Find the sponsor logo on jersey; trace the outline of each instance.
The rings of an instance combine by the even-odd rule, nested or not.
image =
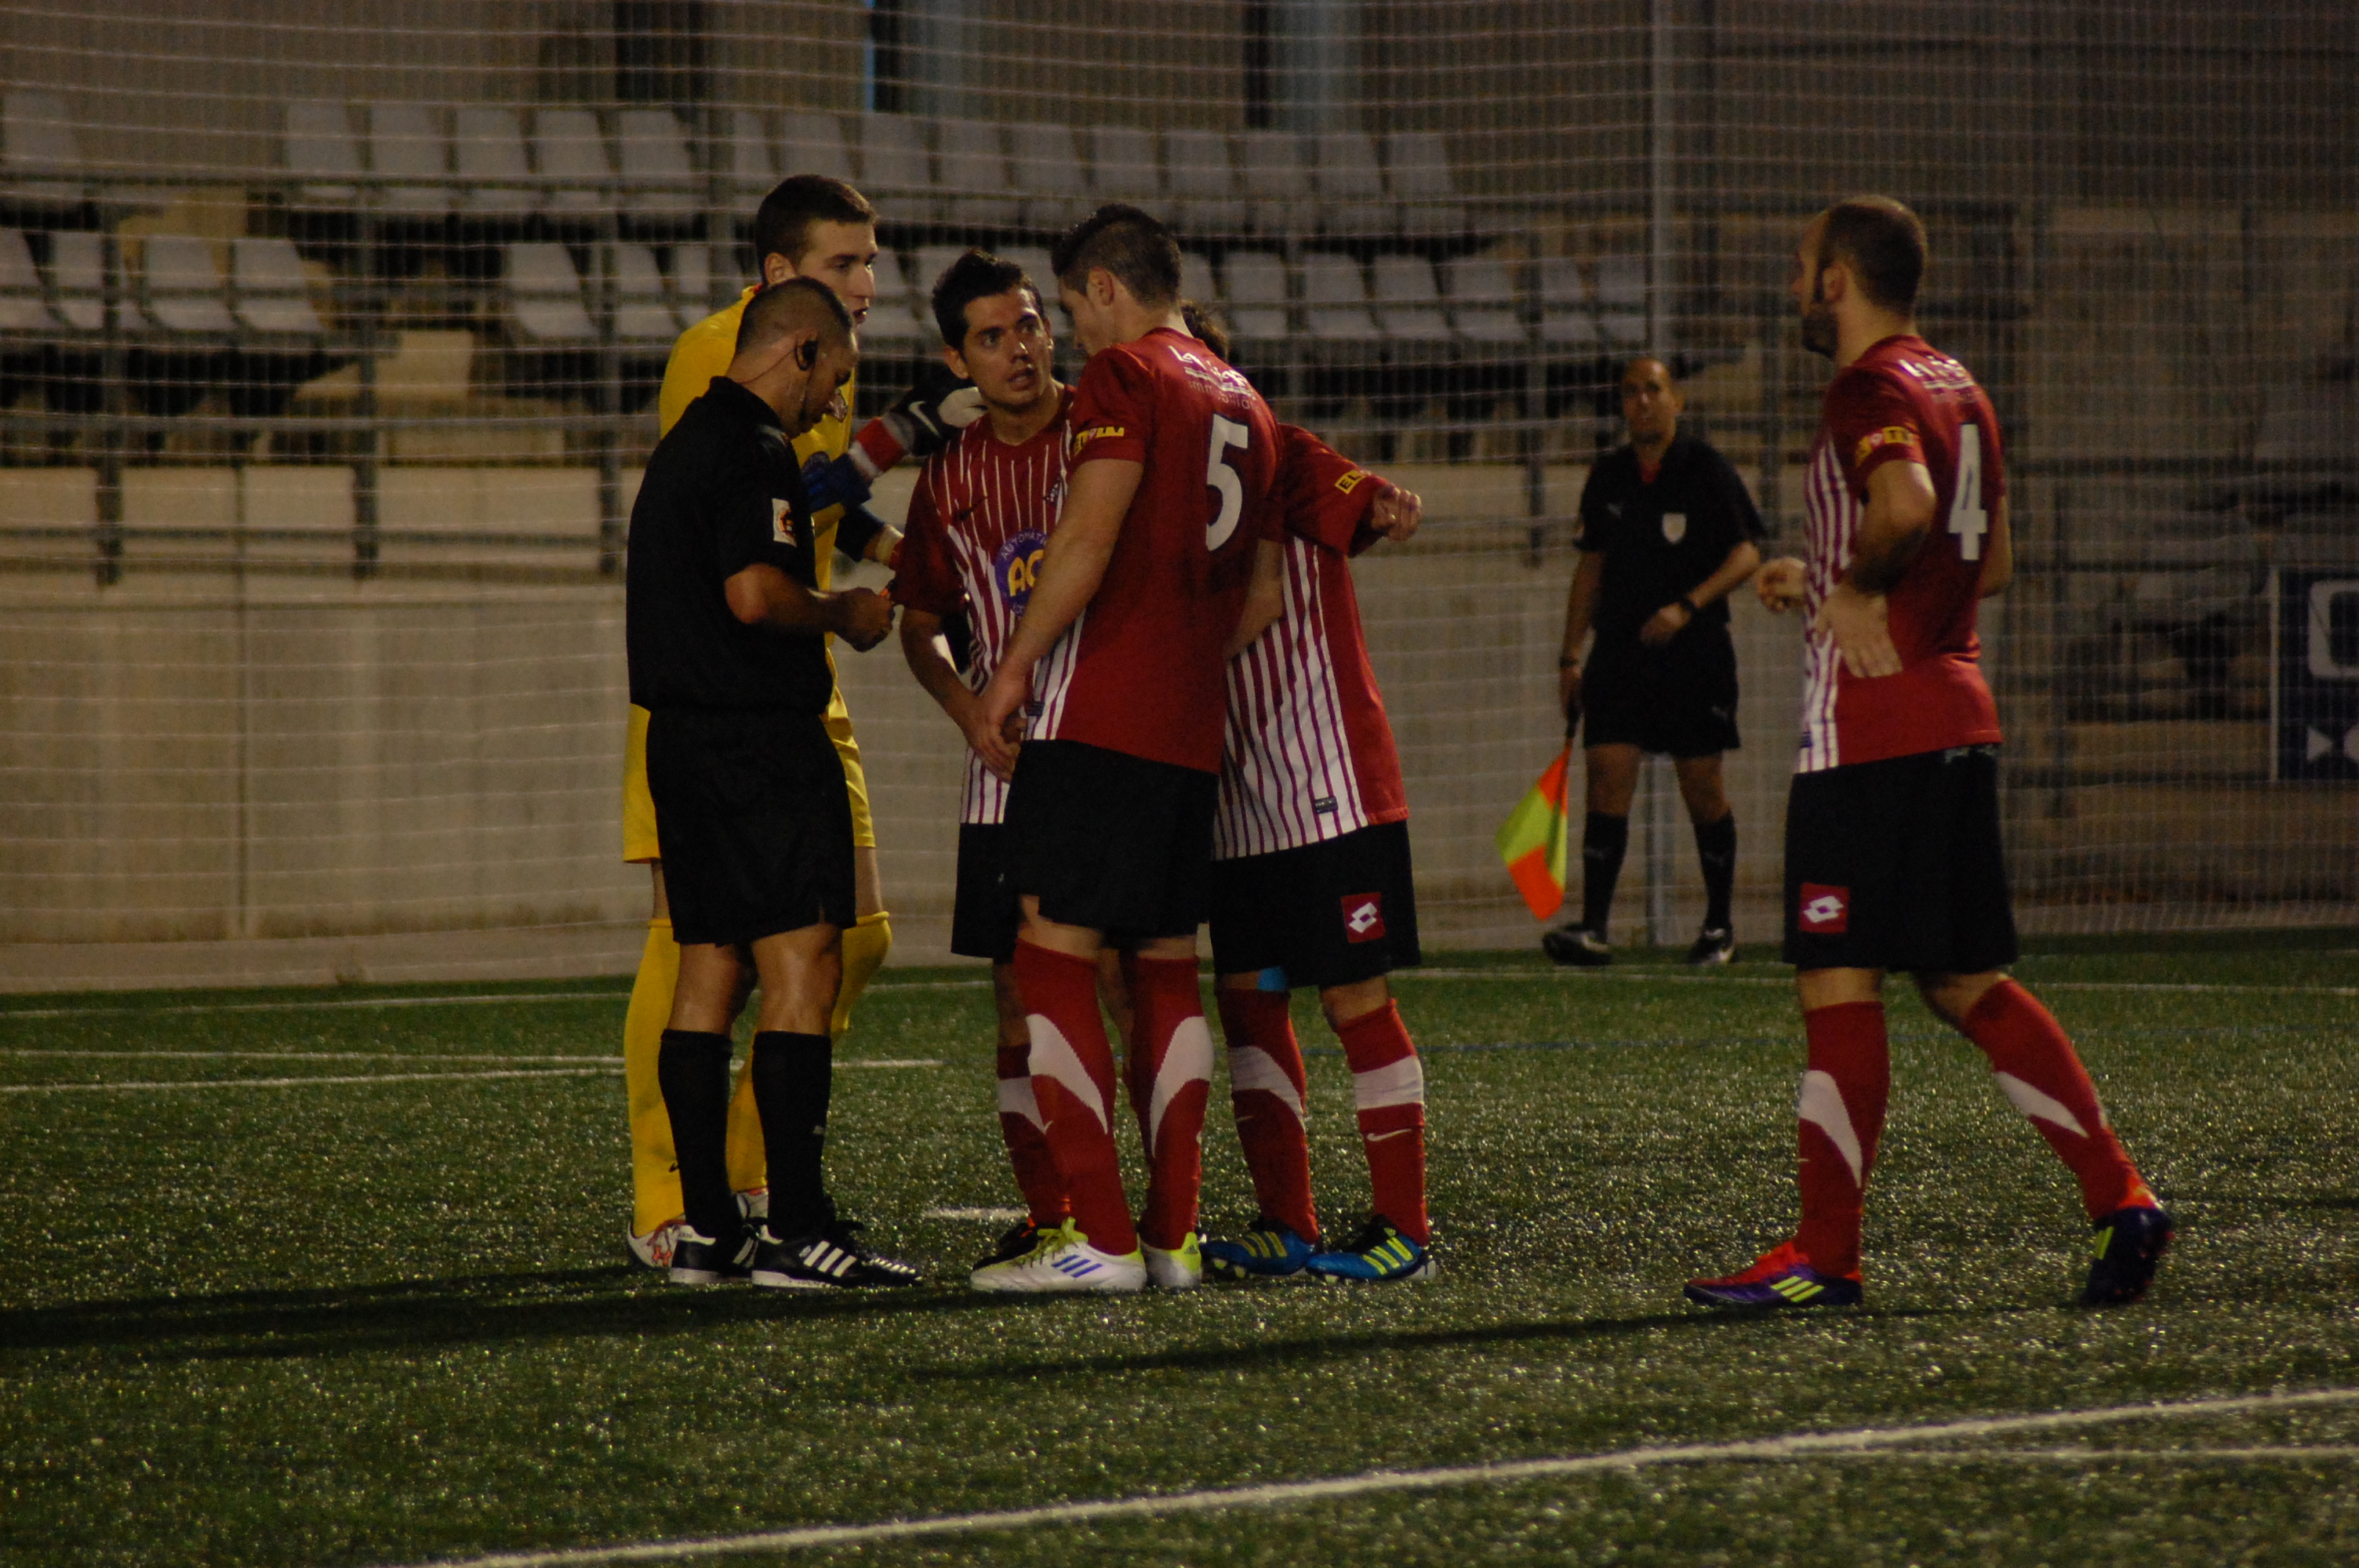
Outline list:
[[[1077,458],[1089,441],[1103,438],[1119,438],[1126,435],[1126,427],[1117,426],[1096,426],[1074,430],[1071,438],[1069,451],[1070,456]]]
[[[1349,494],[1364,480],[1369,477],[1368,471],[1362,469],[1354,468],[1336,479],[1334,487],[1339,492]]]
[[[1855,449],[1854,466],[1863,463],[1875,451],[1886,446],[1915,452],[1919,446],[1917,432],[1905,427],[1887,427],[1863,436]]]
[[[1046,537],[1039,530],[1026,529],[1010,536],[998,546],[993,557],[994,579],[1007,604],[1019,615],[1024,611],[1036,581],[1039,564],[1045,552]]]
[[[1344,896],[1341,901],[1347,944],[1360,944],[1380,940],[1386,935],[1382,893],[1375,893]]]
[[[1803,932],[1815,935],[1840,935],[1848,932],[1850,890],[1846,887],[1804,882],[1799,888],[1798,912],[1799,925]]]
[[[783,498],[772,498],[773,522],[773,538],[776,543],[790,545],[795,543],[792,528],[789,503]]]
[[[1661,526],[1663,536],[1668,543],[1677,545],[1682,541],[1687,531],[1687,515],[1683,513],[1667,513],[1663,514]]]

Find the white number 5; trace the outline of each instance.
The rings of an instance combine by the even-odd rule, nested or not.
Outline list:
[[[1220,493],[1220,507],[1208,527],[1207,549],[1216,551],[1231,537],[1239,522],[1245,499],[1240,477],[1226,460],[1229,447],[1243,449],[1249,448],[1250,427],[1216,415],[1212,419],[1206,483]]]
[[[1984,538],[1988,530],[1987,514],[1982,501],[1982,446],[1978,424],[1967,423],[1961,427],[1955,492],[1948,524],[1949,532],[1961,537],[1960,555],[1964,561],[1976,562],[1982,560]]]

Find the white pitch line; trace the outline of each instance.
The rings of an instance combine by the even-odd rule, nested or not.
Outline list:
[[[95,1059],[341,1061],[450,1061],[494,1064],[614,1064],[616,1059],[612,1053],[601,1055],[557,1054],[523,1055],[456,1053],[121,1050],[82,1050],[61,1048],[0,1047],[0,1056],[16,1057]]]
[[[1427,979],[1557,981],[1571,987],[1599,981],[1657,982],[1696,985],[1791,988],[1792,976],[1736,976],[1668,972],[1625,968],[1557,970],[1448,968],[1404,968],[1391,977],[1396,980]],[[2359,987],[2326,986],[2275,986],[2237,984],[2034,979],[2026,985],[2036,991],[2055,990],[2233,994],[2282,996],[2359,997]]]
[[[920,1217],[929,1220],[989,1222],[1010,1222],[1027,1217],[1027,1211],[1019,1208],[992,1207],[938,1207],[923,1211]]]
[[[623,1074],[623,1064],[610,1060],[598,1066],[494,1070],[476,1072],[440,1072],[317,1076],[298,1077],[102,1083],[89,1082],[0,1086],[0,1095],[27,1095],[71,1092],[132,1092],[193,1089],[275,1088],[427,1082],[607,1076]],[[864,1058],[836,1061],[832,1065],[838,1070],[885,1070],[940,1067],[947,1064],[936,1058]]]
[[[1724,1443],[1645,1446],[1603,1454],[1406,1471],[1377,1471],[1328,1479],[1191,1491],[852,1525],[826,1525],[728,1536],[603,1547],[509,1552],[416,1564],[411,1568],[589,1568],[600,1564],[679,1560],[929,1536],[970,1534],[1112,1519],[1202,1513],[1393,1492],[1510,1484],[1538,1479],[1671,1465],[1860,1457],[1930,1442],[2190,1416],[2204,1417],[2359,1401],[2359,1388],[2121,1406],[1832,1433],[1805,1433]],[[2105,1461],[2109,1451],[2091,1449],[2089,1462]]]
[[[20,1019],[52,1020],[65,1018],[137,1015],[151,1016],[221,1013],[386,1009],[435,1006],[518,1004],[557,1001],[602,1000],[628,1001],[628,992],[617,990],[326,1000],[299,1000],[266,1002],[178,1004],[157,1007],[109,1007],[0,1010],[0,1022]]]

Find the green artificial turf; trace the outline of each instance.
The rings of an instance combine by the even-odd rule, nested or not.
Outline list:
[[[989,995],[970,971],[893,971],[864,1004],[843,1056],[940,1062],[840,1076],[828,1158],[840,1201],[933,1282],[896,1295],[674,1290],[624,1261],[628,1175],[617,1076],[0,1096],[0,1200],[16,1260],[0,1285],[0,1561],[14,1563],[375,1563],[883,1519],[1414,1468],[2359,1382],[2359,1183],[2352,1175],[2359,955],[2245,946],[2035,955],[2020,968],[2077,1036],[2119,1131],[2180,1220],[2181,1238],[2149,1303],[2104,1314],[2072,1308],[2088,1237],[2068,1175],[1991,1086],[1978,1054],[1895,988],[1893,1108],[1870,1207],[1864,1309],[1760,1321],[1712,1316],[1681,1304],[1682,1280],[1742,1265],[1791,1225],[1792,1097],[1801,1035],[1783,969],[1761,961],[1702,978],[1667,964],[1564,974],[1522,956],[1437,956],[1448,974],[1402,980],[1402,1009],[1426,1051],[1440,1281],[1392,1288],[1234,1287],[1114,1301],[984,1299],[962,1278],[999,1227],[925,1211],[1013,1205],[992,1107]],[[2359,1404],[1942,1444],[1933,1454],[1723,1462],[797,1552],[791,1561],[1063,1563],[1108,1555],[1160,1563],[2341,1563],[2359,1554]],[[621,982],[0,1000],[0,1084],[168,1082],[554,1068],[440,1057],[611,1057],[619,1047]],[[1345,1066],[1305,996],[1318,1195],[1332,1229],[1366,1204]],[[1216,1232],[1251,1217],[1243,1167],[1218,1095],[1207,1140],[1206,1225]],[[2088,1461],[2005,1453],[2086,1444],[2133,1451]],[[493,992],[494,1004],[317,1005]],[[2195,1450],[2301,1446],[2305,1455],[2204,1458]]]

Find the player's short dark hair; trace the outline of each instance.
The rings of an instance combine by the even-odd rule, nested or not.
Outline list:
[[[1181,287],[1180,251],[1170,229],[1142,209],[1124,203],[1107,203],[1059,239],[1052,251],[1052,264],[1060,285],[1079,292],[1085,287],[1089,272],[1102,268],[1119,279],[1141,306],[1166,307],[1177,300]]]
[[[1226,323],[1213,308],[1192,299],[1183,299],[1180,303],[1181,313],[1189,332],[1203,342],[1222,360],[1226,361],[1231,357],[1231,338]]]
[[[1878,194],[1848,198],[1825,210],[1816,265],[1821,272],[1839,260],[1849,266],[1869,301],[1886,309],[1907,311],[1914,308],[1929,257],[1924,225],[1904,203]]]
[[[854,327],[848,309],[831,288],[815,279],[797,277],[760,288],[746,303],[742,315],[734,351],[742,352],[795,331],[813,330],[821,344],[831,346],[850,341]]]
[[[846,182],[822,174],[795,175],[780,182],[759,204],[752,228],[756,265],[770,254],[781,255],[797,265],[810,246],[812,229],[821,222],[875,224],[876,210],[862,194]]]
[[[1035,309],[1046,313],[1039,289],[1018,265],[979,247],[967,249],[944,270],[931,290],[930,308],[946,346],[961,351],[969,327],[965,308],[974,300],[999,296],[1022,287],[1031,297]]]

